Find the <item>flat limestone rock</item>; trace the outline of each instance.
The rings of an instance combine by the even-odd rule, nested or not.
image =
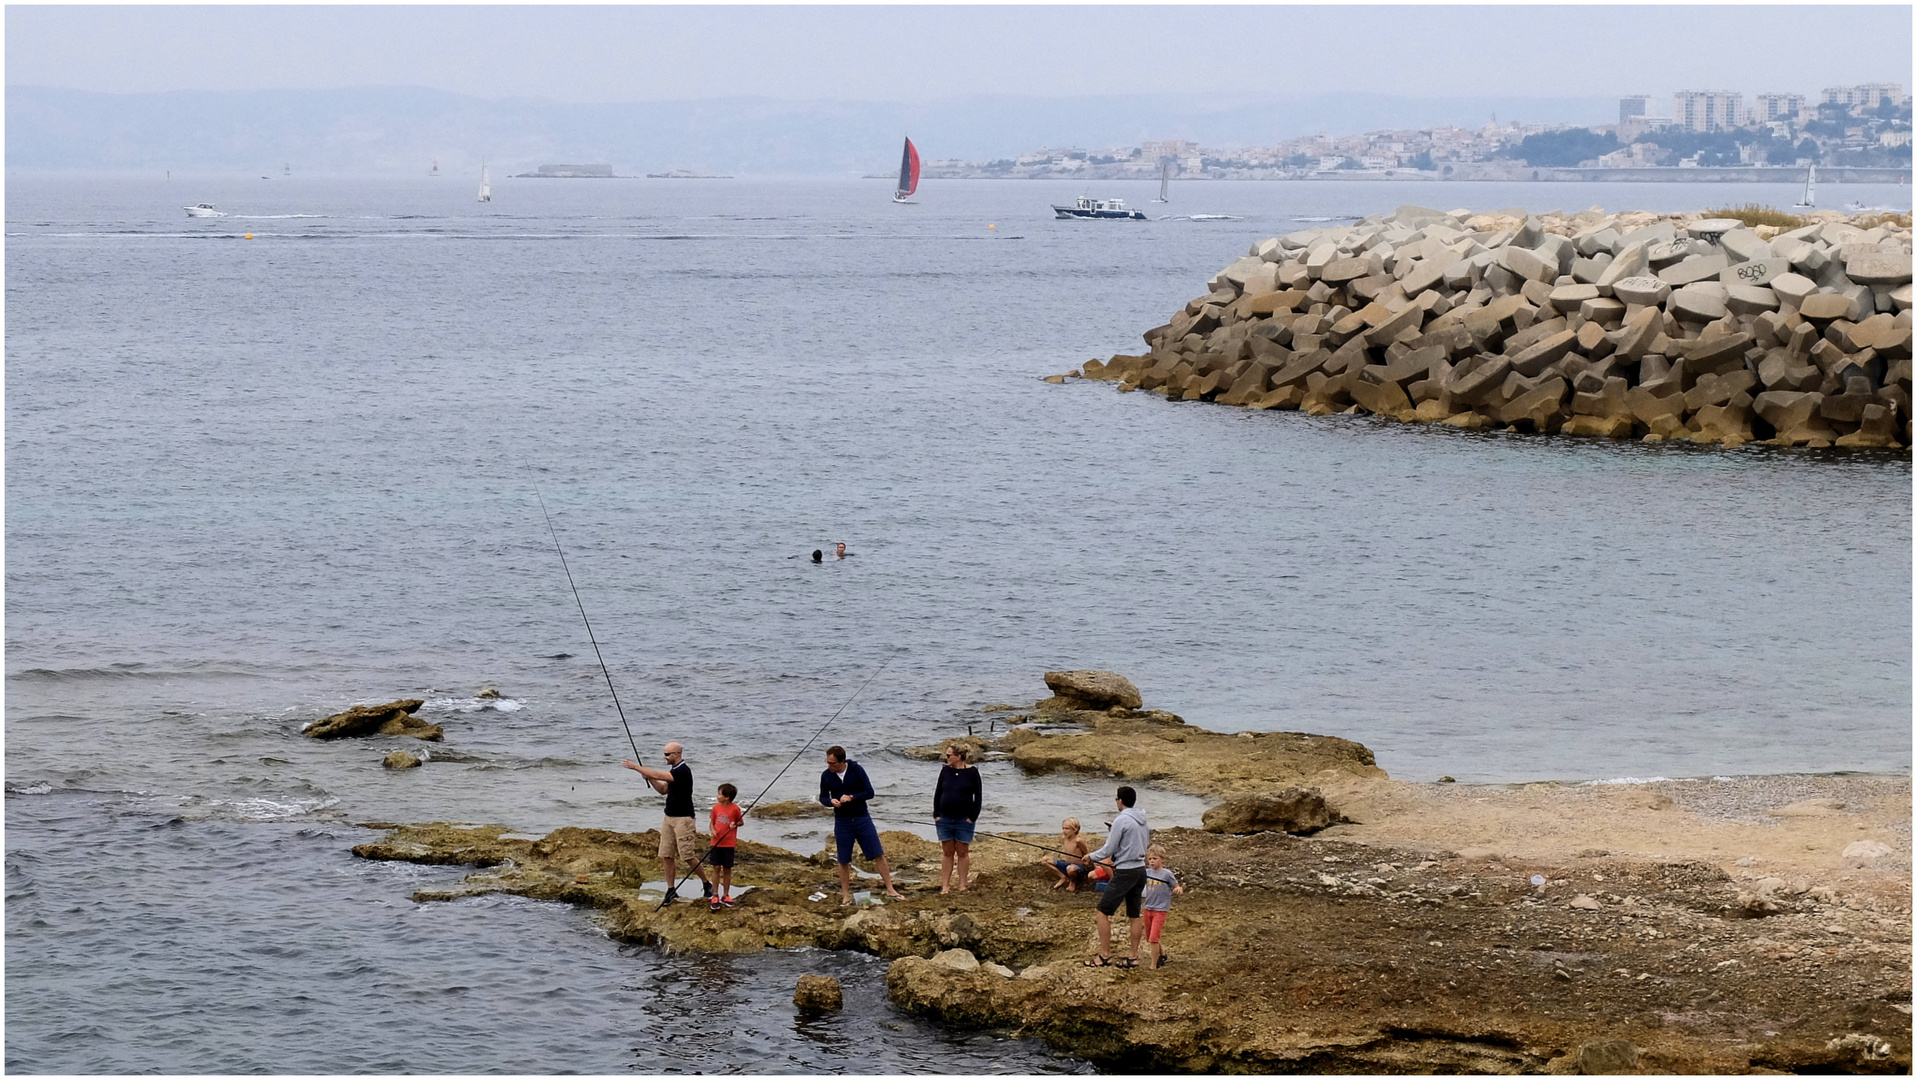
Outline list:
[[[1105,709],[1115,706],[1135,710],[1142,706],[1142,698],[1137,688],[1129,679],[1115,672],[1090,670],[1046,671],[1044,678],[1047,685],[1057,697],[1078,704],[1066,704],[1065,708],[1086,709]]]
[[[775,820],[805,817],[817,817],[830,816],[833,811],[815,800],[790,800],[782,802],[762,804],[752,808],[752,817],[762,819]]]
[[[311,722],[301,730],[308,737],[325,740],[350,737],[362,737],[379,734],[405,735],[435,742],[443,738],[443,727],[415,719],[411,714],[424,704],[421,699],[403,699],[376,706],[356,706],[342,713]]]
[[[1216,833],[1245,834],[1260,832],[1284,832],[1302,835],[1316,832],[1330,826],[1337,819],[1318,787],[1294,787],[1279,790],[1232,797],[1222,804],[1206,811],[1202,819],[1204,830]]]

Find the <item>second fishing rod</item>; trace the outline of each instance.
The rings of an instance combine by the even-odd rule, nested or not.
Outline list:
[[[754,798],[743,808],[742,817],[751,812],[771,789],[818,739],[820,735],[850,707],[864,691],[890,664],[892,657],[888,657],[858,688],[851,697],[818,728]],[[669,883],[665,897],[655,910],[660,910],[677,898],[677,890],[699,871],[717,848],[719,837],[715,832],[712,845],[676,883]]]

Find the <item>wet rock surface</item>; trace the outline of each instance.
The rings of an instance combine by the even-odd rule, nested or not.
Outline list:
[[[1015,845],[975,845],[976,880],[965,894],[936,895],[937,845],[900,832],[883,835],[907,901],[840,909],[829,860],[743,843],[738,880],[753,886],[729,912],[683,903],[663,909],[639,884],[658,875],[650,856],[657,834],[563,829],[537,841],[510,837],[501,827],[399,826],[356,855],[481,866],[459,888],[418,892],[421,901],[500,891],[597,907],[615,939],[714,953],[801,946],[858,950],[893,959],[888,991],[899,1006],[961,1026],[997,1028],[1040,1037],[1110,1068],[1142,1070],[1573,1072],[1617,1059],[1620,1050],[1589,1049],[1593,1040],[1622,1040],[1638,1050],[1640,1072],[1909,1069],[1910,942],[1907,877],[1903,894],[1782,892],[1777,911],[1757,919],[1735,912],[1739,882],[1707,862],[1604,855],[1480,862],[1434,850],[1263,833],[1232,837],[1175,828],[1154,833],[1189,892],[1175,902],[1163,940],[1170,962],[1157,971],[1086,968],[1093,896],[1052,891],[1048,874]]]
[[[1367,747],[1336,737],[1293,732],[1216,733],[1186,725],[1174,713],[1114,708],[1106,711],[1075,711],[1011,717],[1012,721],[1035,720],[1040,723],[1017,727],[1001,739],[985,743],[988,751],[1007,752],[1018,766],[1030,773],[1075,772],[1153,783],[1204,796],[1254,795],[1330,773],[1357,778],[1385,778]],[[1047,732],[1061,722],[1071,727],[1056,734]]]
[[[684,902],[662,908],[655,834],[565,828],[534,840],[500,826],[393,826],[356,856],[476,867],[459,886],[416,892],[420,902],[502,892],[593,907],[614,939],[717,954],[802,946],[854,950],[889,958],[888,993],[900,1007],[953,1024],[1034,1035],[1110,1069],[1157,1071],[1607,1072],[1636,1053],[1636,1072],[1908,1071],[1911,1062],[1910,789],[1908,777],[1797,777],[1635,785],[1420,785],[1388,780],[1357,743],[1307,735],[1242,737],[1109,711],[1083,717],[1091,732],[1045,736],[1023,727],[1010,736],[1048,743],[1105,735],[1093,760],[1129,768],[1130,740],[1152,739],[1159,774],[1201,790],[1282,789],[1278,779],[1316,768],[1325,805],[1347,817],[1305,838],[1271,831],[1234,835],[1170,828],[1153,832],[1188,892],[1174,903],[1163,941],[1170,962],[1158,970],[1088,968],[1094,896],[1054,890],[1040,850],[982,838],[971,848],[974,879],[968,891],[938,896],[939,845],[903,831],[882,834],[904,901],[840,908],[832,860],[741,840],[736,881],[749,888],[729,911]],[[1860,841],[1882,844],[1888,855],[1844,857]],[[1232,748],[1235,772],[1202,783]],[[1005,835],[1049,846],[1054,837]],[[1120,919],[1116,955],[1128,951]]]
[[[830,1011],[842,1009],[843,1001],[842,987],[836,977],[822,975],[802,975],[798,981],[793,999],[795,1006],[804,1009]]]
[[[356,706],[344,712],[310,722],[301,731],[308,737],[324,740],[377,735],[401,735],[434,741],[443,739],[443,727],[417,719],[412,714],[424,704],[421,699],[403,699],[376,706]]]

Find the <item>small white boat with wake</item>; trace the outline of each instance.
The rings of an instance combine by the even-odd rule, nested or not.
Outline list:
[[[212,218],[228,216],[223,212],[218,211],[213,204],[202,203],[189,206],[183,208],[189,217]]]
[[[1058,219],[1078,219],[1149,220],[1143,211],[1126,207],[1122,199],[1096,200],[1080,195],[1072,206],[1052,205]]]

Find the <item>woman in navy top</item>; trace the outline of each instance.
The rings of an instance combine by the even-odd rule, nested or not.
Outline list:
[[[941,895],[954,891],[950,885],[956,863],[958,883],[956,891],[965,891],[969,881],[969,845],[974,839],[976,821],[982,805],[982,787],[978,770],[969,764],[964,746],[954,743],[946,747],[943,765],[935,787],[933,808],[938,838],[942,844]]]

